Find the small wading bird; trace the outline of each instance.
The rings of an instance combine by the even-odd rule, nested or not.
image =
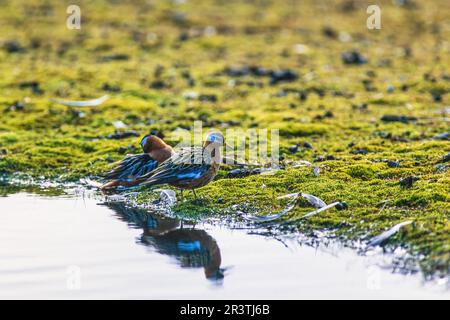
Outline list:
[[[180,188],[183,192],[183,188],[193,190],[194,195],[197,199],[195,189],[204,186],[213,180],[217,173],[222,161],[220,150],[224,143],[224,138],[222,134],[218,132],[208,134],[203,147],[194,147],[181,149],[180,152],[175,153],[168,159],[162,163],[154,170],[142,176],[138,177],[132,181],[125,182],[125,186],[151,186],[164,184],[168,184]]]
[[[133,155],[128,155],[122,160],[115,164],[114,168],[104,175],[104,180],[110,180],[101,187],[103,189],[109,189],[126,185],[126,181],[131,181],[140,176],[142,176],[152,171],[157,168],[157,166],[169,158],[174,154],[172,147],[166,144],[163,140],[156,136],[155,131],[152,131],[151,133],[143,137],[140,144],[144,153]]]

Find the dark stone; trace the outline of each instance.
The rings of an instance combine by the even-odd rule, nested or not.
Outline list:
[[[24,89],[26,89],[30,88],[34,94],[43,94],[44,92],[40,87],[40,86],[39,82],[35,81],[25,81],[19,83],[19,88],[23,90]]]
[[[333,29],[333,28],[329,26],[325,26],[322,30],[322,33],[327,37],[331,39],[335,39],[339,36],[338,35],[337,31]]]
[[[403,178],[400,180],[400,184],[401,186],[409,188],[413,186],[414,182],[419,180],[419,178],[414,176],[409,176],[405,178]]]
[[[151,89],[152,88],[155,89],[159,90],[157,89],[162,89],[167,87],[166,81],[165,83],[163,80],[156,80],[154,81],[150,84]]]
[[[178,37],[178,41],[183,42],[188,40],[189,38],[189,34],[187,32],[183,32],[181,33],[180,33]]]
[[[257,174],[260,174],[261,172],[262,171],[258,168],[253,169],[245,168],[235,169],[228,172],[228,178],[239,178]]]
[[[334,207],[339,211],[344,210],[346,210],[348,209],[348,204],[345,202],[341,202],[339,203]]]
[[[108,139],[122,139],[132,137],[139,137],[139,134],[134,130],[127,130],[129,131],[125,131],[119,132],[117,131],[107,136]]]
[[[115,162],[115,161],[112,157],[108,156],[105,158],[105,160],[106,162],[111,163]]]
[[[411,121],[417,121],[417,119],[416,117],[400,115],[385,115],[383,116],[382,116],[381,120],[385,122],[397,122],[408,123]]]
[[[298,145],[294,145],[290,146],[288,150],[290,151],[288,152],[294,153],[298,152]]]
[[[299,98],[301,101],[305,101],[307,100],[307,96],[306,92],[302,91],[300,92],[299,93]]]
[[[298,78],[298,74],[293,71],[288,69],[284,70],[272,70],[257,66],[245,66],[241,67],[227,67],[224,71],[225,74],[232,77],[236,77],[249,76],[249,75],[257,77],[270,77],[270,84],[274,85],[280,82],[290,82],[294,81]]]
[[[443,133],[435,135],[434,138],[434,139],[443,140],[450,140],[450,132],[443,132]]]
[[[190,71],[188,70],[184,70],[183,72],[182,70],[181,76],[185,79],[190,79],[191,77]]]
[[[443,156],[443,162],[449,162],[450,160],[450,153],[449,153]]]
[[[252,66],[250,67],[249,68],[249,72],[253,75],[257,77],[263,77],[270,76],[273,72],[272,70],[261,67],[256,66]]]
[[[432,97],[434,102],[441,102],[442,100],[442,96],[440,92],[434,91],[432,92],[431,93]]]
[[[367,148],[360,148],[358,149],[353,151],[352,153],[355,154],[361,154],[365,155],[369,153],[368,152]]]
[[[110,55],[107,55],[100,58],[101,63],[102,62],[119,61],[125,61],[130,59],[129,55],[125,54],[114,54]]]
[[[6,41],[3,45],[3,48],[6,52],[11,53],[21,53],[26,51],[25,49],[18,41],[14,40],[8,40],[10,41]]]
[[[387,163],[388,167],[393,168],[400,167],[400,163],[397,161],[389,160]]]
[[[313,149],[312,143],[311,145],[309,142],[304,142],[303,145],[303,147],[309,149]]]
[[[333,118],[334,116],[334,114],[330,111],[326,111],[324,115],[325,118]]]
[[[122,146],[117,149],[117,153],[123,154],[127,151],[127,147]]]
[[[217,102],[218,100],[217,96],[214,94],[203,94],[199,95],[198,99],[203,102]]]
[[[136,149],[135,146],[131,145],[126,146],[128,147],[122,146],[117,149],[117,153],[124,154],[128,152],[133,151]]]
[[[376,89],[374,85],[373,86],[373,81],[370,79],[363,79],[362,81],[362,85],[363,84],[366,91],[371,92],[376,91]]]
[[[341,11],[346,12],[352,12],[356,10],[357,8],[357,6],[354,0],[346,0],[341,3],[340,6]]]
[[[109,92],[120,92],[121,90],[120,86],[116,85],[111,85],[108,83],[104,83],[102,86],[102,90]]]
[[[8,107],[4,110],[4,112],[8,112],[23,111],[26,109],[26,105],[23,102],[19,101],[15,101],[14,104]]]
[[[270,84],[273,85],[274,85],[280,82],[290,82],[294,81],[298,79],[298,76],[296,72],[289,70],[279,70],[281,71],[276,71],[272,72],[271,77]]]
[[[325,155],[327,156],[321,155],[323,156],[319,156],[315,157],[314,161],[317,162],[327,161],[327,160],[329,161],[336,160],[336,157],[332,155]]]
[[[250,74],[250,70],[248,67],[244,66],[245,67],[228,67],[225,69],[225,73],[229,76],[234,77],[238,77],[245,76]]]
[[[356,65],[363,64],[367,63],[367,59],[358,52],[359,51],[354,50],[352,51],[343,52],[341,57],[344,64],[354,64]]]

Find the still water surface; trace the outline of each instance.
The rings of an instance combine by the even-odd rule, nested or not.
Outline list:
[[[340,247],[315,248],[299,245],[295,240],[287,241],[288,246],[272,238],[249,234],[247,230],[235,230],[222,226],[203,224],[194,226],[171,218],[166,218],[137,209],[130,209],[119,203],[105,205],[100,198],[83,198],[73,195],[53,197],[23,193],[0,197],[0,299],[126,299],[249,299],[382,298],[427,298],[450,299],[450,293],[444,285],[424,284],[420,275],[404,276],[375,266],[372,259],[358,255],[352,250]]]

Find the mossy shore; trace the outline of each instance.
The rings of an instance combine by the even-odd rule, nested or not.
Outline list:
[[[270,213],[283,206],[276,198],[285,194],[300,191],[318,196],[328,203],[336,200],[348,203],[348,210],[332,209],[298,223],[299,231],[331,230],[346,240],[367,239],[406,219],[414,221],[388,240],[387,246],[403,246],[418,259],[425,274],[449,275],[450,271],[450,88],[450,2],[446,0],[424,1],[378,1],[382,11],[381,30],[368,30],[366,25],[368,1],[255,1],[188,0],[184,1],[78,1],[81,11],[81,30],[69,30],[66,25],[68,3],[57,1],[1,1],[0,70],[0,174],[10,176],[18,172],[64,181],[75,181],[86,176],[96,176],[127,153],[139,152],[139,136],[158,128],[174,146],[169,134],[176,129],[192,129],[194,121],[201,120],[205,129],[250,128],[280,129],[280,153],[286,168],[274,174],[229,178],[230,167],[224,167],[214,182],[198,191],[203,200],[197,203],[188,193],[186,202],[177,206],[176,211],[228,214],[240,205],[253,212]],[[72,108],[54,103],[52,99],[83,100],[96,98],[106,94],[110,98],[98,107]],[[311,209],[299,203],[288,217],[299,216]],[[310,161],[313,166],[293,168],[289,163],[300,160]],[[116,121],[122,121],[127,127],[117,129]],[[320,166],[319,176],[311,171]]]

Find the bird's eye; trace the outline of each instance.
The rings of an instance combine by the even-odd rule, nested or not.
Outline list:
[[[223,141],[223,137],[220,135],[216,134],[212,134],[208,137],[208,141],[213,142],[221,142]]]

